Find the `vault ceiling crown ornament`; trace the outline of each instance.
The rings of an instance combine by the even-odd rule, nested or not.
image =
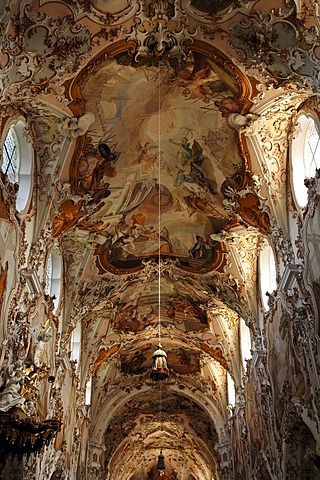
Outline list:
[[[185,58],[187,54],[187,45],[192,42],[192,38],[196,32],[195,28],[191,33],[187,26],[187,18],[182,9],[179,0],[157,0],[152,2],[148,1],[138,0],[139,6],[139,10],[136,15],[136,23],[130,32],[124,32],[129,40],[133,40],[137,43],[136,52],[136,59],[140,56],[150,56],[161,57],[164,55],[171,57],[181,57]]]
[[[296,2],[288,2],[289,9],[286,13],[281,9],[275,9],[270,12],[258,12],[247,19],[233,24],[230,30],[230,44],[239,54],[246,65],[257,69],[267,77],[271,76],[276,85],[290,85],[290,83],[298,83],[301,87],[317,91],[319,87],[319,55],[318,51],[319,39],[318,25],[310,25],[305,21],[299,19],[295,14]]]

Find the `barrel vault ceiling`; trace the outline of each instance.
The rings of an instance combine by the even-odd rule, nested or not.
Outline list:
[[[2,122],[17,114],[26,116],[37,160],[37,211],[31,213],[34,242],[41,237],[62,251],[65,272],[64,299],[61,307],[60,343],[67,349],[73,330],[80,321],[83,335],[78,387],[84,391],[88,378],[92,376],[90,443],[104,446],[104,461],[110,478],[121,480],[155,478],[156,459],[162,447],[169,479],[211,479],[223,461],[224,443],[228,435],[227,371],[239,390],[244,372],[239,339],[241,320],[250,328],[254,346],[259,347],[257,320],[262,311],[258,281],[257,258],[266,238],[283,239],[283,231],[277,227],[278,221],[285,222],[287,206],[287,149],[290,130],[299,107],[319,87],[316,7],[312,1],[305,9],[297,2],[210,0],[77,0],[0,2],[2,47],[1,58]],[[151,380],[152,355],[158,344],[159,316],[161,320],[161,343],[168,356],[169,379],[160,386]]]

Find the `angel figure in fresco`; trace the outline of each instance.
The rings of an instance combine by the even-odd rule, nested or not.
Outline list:
[[[192,62],[191,59],[185,61],[179,62],[174,58],[169,61],[175,72],[176,78],[173,80],[175,84],[183,88],[182,94],[186,97],[191,98],[199,97],[203,96],[203,89],[209,84],[212,79],[212,71],[205,56],[194,52]]]
[[[157,151],[159,146],[153,145],[152,146],[150,142],[145,142],[144,146],[139,140],[138,142],[135,149],[135,154],[137,154],[137,156],[133,159],[131,163],[134,164],[141,164],[147,169],[151,169],[151,168],[157,160],[157,156],[153,153],[152,154],[152,150]]]
[[[203,213],[207,215],[213,214],[216,216],[222,217],[219,213],[211,204],[209,199],[199,191],[195,191],[194,189],[190,189],[183,185],[183,190],[187,193],[183,198],[187,205],[187,211],[190,218],[194,213],[198,212]]]
[[[215,104],[219,109],[222,114],[222,116],[227,118],[230,114],[231,113],[240,113],[243,107],[243,104],[236,99],[238,98],[231,96],[227,96],[215,101]]]
[[[124,259],[132,257],[137,257],[145,255],[152,255],[158,253],[160,248],[160,253],[167,253],[171,252],[171,245],[168,236],[168,232],[160,231],[160,237],[156,229],[152,226],[146,226],[142,221],[136,223],[130,222],[130,224],[125,224],[121,226],[121,234],[111,247],[112,253],[111,260]],[[119,223],[117,228],[119,229]]]
[[[79,204],[70,199],[66,199],[60,206],[59,211],[59,215],[53,218],[52,223],[52,233],[54,237],[56,237],[76,224],[79,219],[84,215],[83,211],[81,209],[84,202],[80,200]]]
[[[99,152],[101,156],[95,166],[92,172],[92,177],[91,181],[90,190],[96,191],[101,187],[101,183],[104,177],[105,176],[110,177],[114,177],[117,173],[114,164],[118,159],[121,153],[111,151],[110,147],[105,143],[100,143],[98,147]]]
[[[233,79],[225,69],[219,63],[208,57],[195,51],[188,61],[179,62],[175,59],[170,59],[170,64],[174,70],[175,74],[175,78],[170,82],[183,88],[182,95],[189,99],[199,99],[208,104],[216,94],[220,94],[223,92],[231,92],[236,96],[238,93],[238,88]]]

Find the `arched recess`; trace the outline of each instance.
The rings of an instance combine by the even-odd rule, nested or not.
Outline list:
[[[207,411],[184,392],[175,392],[170,389],[161,389],[155,386],[146,392],[136,394],[120,406],[112,416],[106,428],[104,436],[105,452],[105,468],[111,478],[124,479],[130,479],[131,475],[138,472],[141,478],[147,478],[143,476],[156,462],[160,449],[162,449],[167,463],[167,470],[180,470],[187,465],[188,471],[198,472],[199,478],[210,479],[209,472],[216,472],[218,456],[216,445],[220,441],[217,429]]]

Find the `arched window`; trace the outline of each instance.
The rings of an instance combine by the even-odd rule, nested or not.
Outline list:
[[[81,322],[78,322],[75,328],[72,333],[71,338],[71,360],[76,362],[77,364],[77,369],[78,371],[79,367],[81,352]]]
[[[27,141],[24,134],[25,126],[24,122],[20,120],[15,124],[10,127],[7,132],[3,143],[2,152],[2,160],[1,169],[7,176],[9,181],[13,183],[18,183],[19,187],[17,195],[16,205],[17,211],[22,212],[27,207],[30,198],[30,194],[32,187],[32,178],[33,150],[31,144]]]
[[[89,406],[90,405],[91,405],[92,387],[92,378],[91,375],[86,384],[85,399],[85,405]]]
[[[228,401],[228,405],[235,405],[236,401],[235,388],[234,382],[230,374],[227,371],[227,389]]]
[[[272,248],[269,243],[266,243],[262,249],[259,256],[259,267],[260,287],[262,302],[264,309],[267,310],[269,309],[268,302],[268,297],[267,293],[272,293],[277,288],[276,273],[276,267],[274,253]]]
[[[19,158],[19,154],[18,150],[19,146],[16,134],[14,127],[11,127],[8,131],[4,141],[3,148],[3,155],[2,170],[7,176],[10,182],[14,183],[18,182]]]
[[[301,113],[297,119],[294,136],[291,143],[291,155],[292,177],[292,183],[295,199],[299,207],[301,208],[306,206],[308,200],[307,189],[304,183],[304,179],[314,177],[317,168],[320,168],[320,145],[319,122],[311,114]]]
[[[53,297],[54,309],[54,314],[57,310],[59,305],[61,293],[62,271],[62,259],[61,255],[54,251],[51,251],[48,257],[46,266],[46,270],[45,275],[46,275],[45,284],[45,289],[46,293]]]
[[[243,319],[241,317],[240,322],[240,336],[241,354],[243,365],[244,370],[246,370],[246,361],[252,358],[251,349],[251,339],[250,330]]]

